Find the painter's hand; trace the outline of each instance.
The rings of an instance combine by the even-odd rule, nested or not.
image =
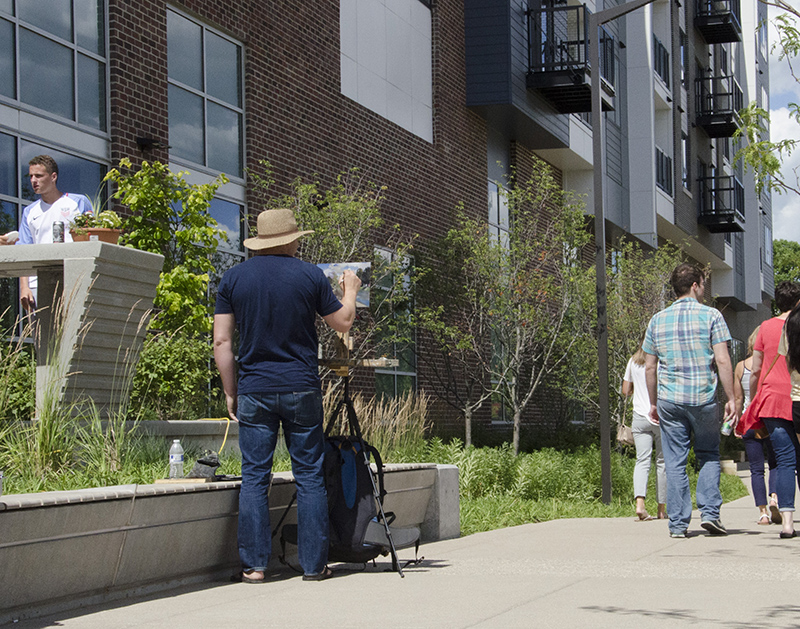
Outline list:
[[[340,283],[343,288],[343,294],[356,293],[360,287],[362,283],[360,278],[351,270],[345,270],[340,279]]]

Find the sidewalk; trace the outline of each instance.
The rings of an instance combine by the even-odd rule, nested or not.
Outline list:
[[[191,586],[153,596],[16,624],[15,628],[51,627],[82,628],[216,628],[236,626],[297,627],[445,627],[449,628],[488,627],[728,627],[756,628],[797,626],[800,603],[797,596],[800,573],[800,538],[779,540],[779,525],[756,526],[757,511],[750,496],[722,506],[721,516],[731,535],[711,538],[699,527],[699,514],[694,515],[688,539],[670,539],[665,521],[637,522],[633,518],[560,520],[509,528],[423,546],[424,563],[406,569],[404,578],[381,570],[389,567],[388,559],[379,563],[379,571],[348,572],[322,583],[304,582],[292,573],[275,574],[271,583],[260,586],[222,582]],[[411,557],[406,549],[400,557]]]

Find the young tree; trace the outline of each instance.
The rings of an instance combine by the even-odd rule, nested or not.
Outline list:
[[[744,146],[736,154],[735,159],[743,161],[746,167],[753,170],[756,181],[756,192],[760,194],[765,189],[781,194],[791,192],[800,195],[800,174],[797,168],[793,168],[790,175],[782,172],[782,165],[786,158],[790,157],[800,142],[796,137],[786,138],[775,141],[767,139],[770,114],[754,102],[740,112],[743,125],[734,135],[734,139],[744,139]],[[797,23],[800,18],[800,10],[784,0],[759,0],[765,4],[784,12],[773,20],[778,33],[778,40],[772,47],[778,51],[778,58],[788,64],[791,75],[795,81],[800,83],[800,78],[796,73],[793,63],[800,52],[800,32]],[[788,103],[789,117],[800,125],[800,106],[796,103]]]
[[[781,239],[778,239],[773,241],[773,261],[774,277],[776,285],[782,281],[800,282],[800,243]]]
[[[611,385],[610,396],[611,415],[619,422],[624,418],[625,399],[621,394],[621,383],[628,360],[641,345],[643,334],[651,317],[666,306],[672,296],[669,281],[671,272],[683,259],[681,252],[672,243],[665,244],[652,252],[645,252],[634,241],[622,241],[611,248],[607,270],[607,295],[608,365]],[[596,327],[597,319],[595,288],[593,284],[584,294],[580,308],[583,315],[575,319],[579,325],[571,358],[562,371],[558,380],[565,395],[576,400],[586,409],[599,413],[599,398],[598,357]]]
[[[370,309],[359,309],[359,318],[369,318],[368,325],[355,325],[350,333],[353,344],[352,358],[391,356],[397,346],[413,343],[413,330],[409,324],[412,291],[410,275],[414,237],[403,234],[398,225],[387,226],[381,215],[381,207],[386,189],[367,180],[356,167],[339,174],[331,188],[324,189],[318,178],[306,183],[300,178],[295,179],[288,194],[271,196],[273,182],[270,163],[262,160],[263,173],[248,173],[266,208],[289,208],[295,211],[299,229],[315,231],[302,239],[298,256],[312,264],[346,262],[372,262],[371,278],[361,278],[370,288]],[[319,333],[324,357],[334,356],[332,345],[335,334],[328,326],[319,326]]]
[[[112,181],[117,185],[113,197],[129,208],[130,214],[124,221],[120,243],[139,249],[164,255],[164,264],[157,290],[155,305],[157,312],[151,324],[153,328],[168,331],[183,329],[188,335],[211,331],[211,312],[207,297],[209,274],[213,269],[212,258],[223,235],[209,211],[210,204],[218,187],[228,181],[223,174],[210,184],[190,184],[184,180],[185,172],[173,173],[164,163],[143,161],[138,170],[134,170],[129,159],[122,158],[119,167],[108,172],[104,181]]]
[[[446,245],[458,254],[447,261],[457,266],[444,274],[455,279],[451,289],[441,295],[441,302],[428,305],[422,324],[439,342],[440,350],[463,365],[473,363],[480,366],[474,381],[466,383],[462,400],[465,420],[495,391],[513,417],[513,451],[519,453],[522,415],[538,391],[566,361],[576,340],[573,333],[575,308],[591,270],[579,258],[590,239],[582,208],[555,181],[548,165],[536,159],[531,177],[525,183],[511,182],[510,190],[502,192],[509,215],[508,230],[492,230],[485,219],[475,219],[459,213],[456,226],[447,233]]]

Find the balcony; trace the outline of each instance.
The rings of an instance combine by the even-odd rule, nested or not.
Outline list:
[[[697,0],[696,7],[695,27],[699,30],[708,44],[736,42],[741,42],[740,0]]]
[[[703,129],[709,137],[714,138],[731,137],[742,124],[738,113],[743,107],[743,93],[738,83],[733,76],[721,76],[700,78],[695,80],[696,102],[696,124]]]
[[[705,226],[711,233],[743,232],[745,223],[744,208],[744,189],[741,183],[733,176],[720,176],[716,177],[699,177],[700,190],[698,223]]]
[[[591,111],[591,68],[589,62],[589,39],[586,31],[590,12],[583,6],[550,6],[528,10],[529,68],[527,78],[527,88],[537,91],[561,113],[579,113]],[[603,111],[613,111],[614,83],[614,40],[605,29],[600,29],[600,52],[601,98]]]

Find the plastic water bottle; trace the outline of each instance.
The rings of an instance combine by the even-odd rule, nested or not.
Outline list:
[[[721,430],[721,434],[725,436],[729,436],[733,429],[734,419],[732,418],[725,421],[722,425]]]
[[[183,478],[184,451],[180,443],[179,439],[175,439],[173,442],[169,452],[169,478]]]

